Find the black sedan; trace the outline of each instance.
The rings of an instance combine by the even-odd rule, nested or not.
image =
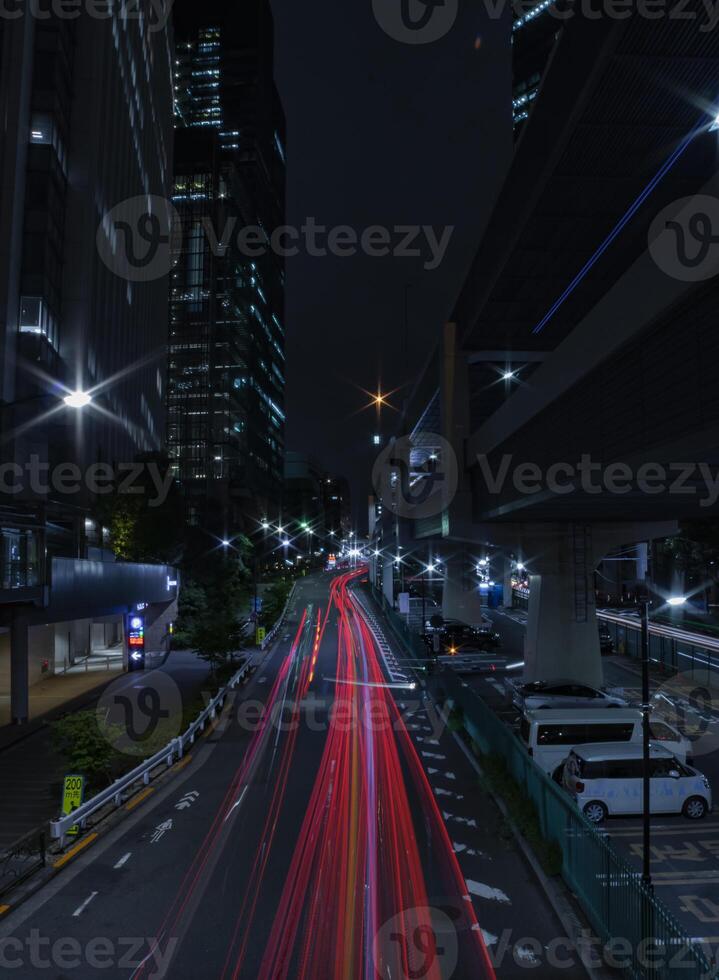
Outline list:
[[[485,618],[480,626],[475,626],[456,620],[448,619],[443,621],[441,626],[428,628],[425,637],[426,644],[437,654],[445,656],[459,655],[496,648],[500,642],[500,636],[493,628],[492,622]]]

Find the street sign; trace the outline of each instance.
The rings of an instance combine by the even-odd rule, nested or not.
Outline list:
[[[85,778],[81,775],[71,774],[65,776],[63,784],[62,811],[62,817],[73,812],[82,804],[84,795]],[[77,835],[80,829],[79,825],[76,824],[66,831],[66,835]]]
[[[145,663],[145,618],[135,613],[127,617],[127,627],[126,631],[128,652],[128,671],[144,669]]]
[[[256,631],[256,645],[260,646],[264,641],[266,637],[266,629],[263,627],[258,627]]]

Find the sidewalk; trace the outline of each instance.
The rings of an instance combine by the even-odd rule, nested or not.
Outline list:
[[[127,676],[121,670],[89,671],[51,677],[31,688],[30,701],[31,720],[27,725],[18,727],[5,723],[0,729],[0,784],[3,788],[0,798],[0,850],[53,817],[59,812],[63,778],[67,771],[67,765],[54,749],[49,722],[60,715],[93,707],[105,688],[120,677]],[[142,675],[145,679],[156,670],[166,671],[177,684],[185,704],[191,704],[205,685],[210,672],[209,665],[191,651],[173,651]],[[4,712],[4,719],[9,720],[9,705],[3,703],[0,710]],[[251,656],[253,652],[250,648],[246,653]]]
[[[70,669],[67,673],[52,675],[31,687],[29,694],[29,707],[30,727],[44,717],[67,709],[68,703],[72,711],[75,702],[92,691],[108,684],[123,672],[121,659],[118,663],[112,665],[110,670],[91,665],[85,670],[83,665]],[[25,727],[10,726],[10,695],[1,695],[0,700],[0,750],[18,739],[14,736],[23,737],[26,731]]]

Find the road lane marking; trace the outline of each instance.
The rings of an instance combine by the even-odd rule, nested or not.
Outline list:
[[[237,801],[236,801],[228,812],[223,822],[227,821],[235,809],[240,806],[244,796],[248,788],[248,785],[246,785]]]
[[[491,887],[491,886],[468,879],[466,882],[469,892],[474,896],[498,902],[504,904],[511,904],[510,898],[500,889]]]
[[[98,892],[94,890],[83,903],[72,913],[73,917],[79,917],[82,913],[87,907],[93,899],[97,896]]]
[[[198,791],[191,790],[185,793],[180,800],[175,806],[175,810],[183,810],[189,808],[196,802],[200,795]]]
[[[95,832],[84,838],[68,851],[52,865],[56,869],[61,868],[76,856],[82,850],[97,839],[98,834]]]
[[[131,852],[127,852],[127,853],[123,855],[113,867],[116,869],[121,869],[131,856]]]
[[[166,832],[172,829],[173,825],[173,819],[168,819],[157,826],[151,835],[150,842],[152,844],[159,842]]]
[[[448,796],[459,801],[463,800],[464,796],[460,794],[457,794],[452,791],[442,788],[438,787],[434,787],[433,792],[438,796]]]

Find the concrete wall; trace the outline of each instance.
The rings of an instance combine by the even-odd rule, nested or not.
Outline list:
[[[31,686],[54,673],[55,665],[55,633],[53,625],[30,626],[28,639],[29,649],[28,661],[29,665],[29,685]],[[4,628],[0,633],[0,695],[10,695],[10,631]],[[43,673],[42,666],[44,661],[48,661],[48,669]]]

